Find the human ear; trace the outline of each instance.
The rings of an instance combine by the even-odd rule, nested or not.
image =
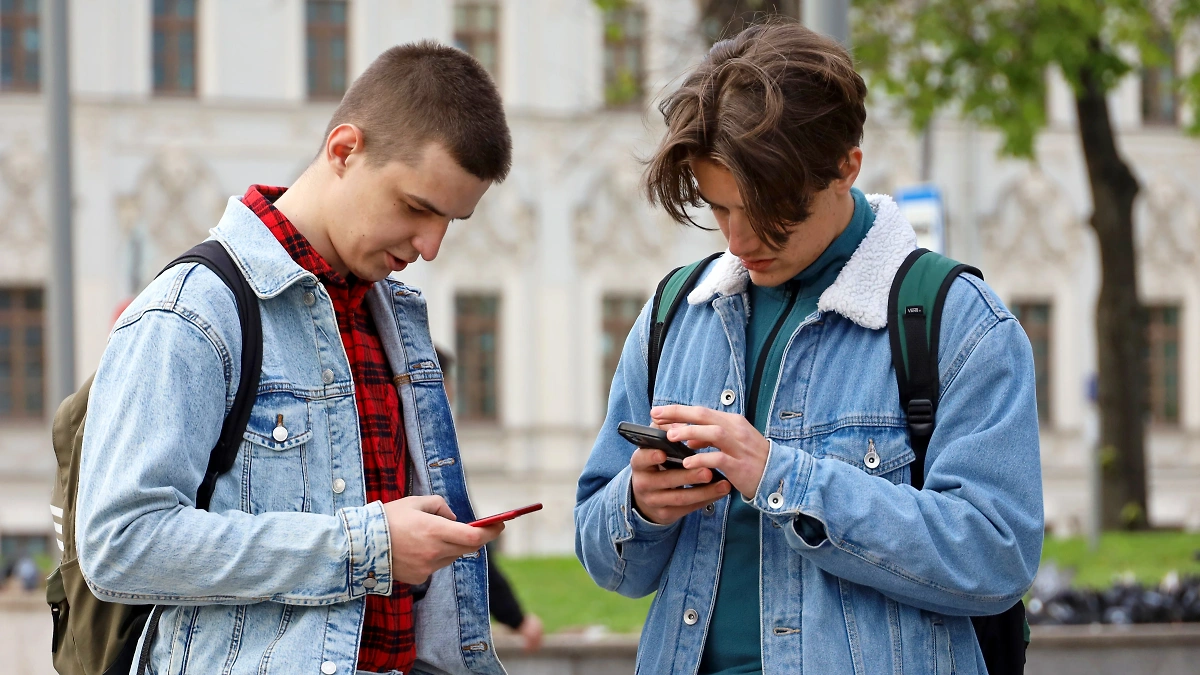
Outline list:
[[[853,147],[840,162],[841,179],[834,181],[838,184],[839,192],[848,192],[855,182],[861,170],[863,154],[860,147]]]
[[[363,132],[355,125],[346,123],[337,126],[329,134],[326,140],[323,156],[325,160],[339,177],[346,171],[350,156],[356,152],[361,153],[363,149]]]

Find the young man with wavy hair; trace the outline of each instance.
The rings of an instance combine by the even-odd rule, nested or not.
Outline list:
[[[638,650],[639,672],[667,675],[769,673],[985,673],[985,664],[969,616],[1001,613],[1019,600],[1030,585],[1040,557],[1043,517],[1032,353],[1018,322],[981,279],[963,275],[953,281],[944,305],[938,373],[941,385],[938,421],[923,467],[924,489],[909,486],[914,454],[899,399],[887,329],[889,287],[902,262],[916,247],[916,236],[889,196],[865,195],[853,186],[861,167],[866,88],[842,46],[795,23],[757,25],[717,45],[661,105],[668,129],[645,174],[649,196],[679,222],[690,222],[689,208],[709,207],[728,244],[728,252],[709,264],[671,322],[660,357],[651,401],[648,396],[649,303],[628,338],[611,388],[608,415],[578,484],[576,553],[598,585],[634,598],[656,592]],[[633,448],[615,430],[621,421],[654,424],[698,451],[678,469],[662,469],[663,451]],[[709,484],[714,469],[729,479]]]

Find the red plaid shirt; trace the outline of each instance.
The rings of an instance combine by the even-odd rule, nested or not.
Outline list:
[[[406,443],[401,416],[399,399],[379,335],[363,301],[372,283],[351,275],[345,279],[334,270],[273,203],[287,188],[253,185],[243,195],[243,203],[257,215],[276,237],[296,263],[319,278],[332,299],[340,334],[351,367],[359,416],[367,502],[387,502],[404,497],[406,478],[405,466]],[[357,669],[373,672],[410,671],[416,658],[411,593],[407,585],[394,581],[392,596],[368,595]]]

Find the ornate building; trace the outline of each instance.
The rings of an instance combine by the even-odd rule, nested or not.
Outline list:
[[[470,485],[481,514],[542,500],[545,510],[510,523],[502,545],[512,554],[571,550],[574,483],[603,415],[608,382],[629,325],[663,273],[720,247],[719,235],[680,228],[647,206],[637,187],[641,165],[662,127],[649,101],[702,53],[693,0],[645,2],[606,16],[589,0],[271,0],[71,0],[75,204],[76,346],[80,381],[96,367],[115,313],[172,257],[206,235],[228,198],[253,183],[289,184],[313,157],[337,96],[376,54],[394,44],[429,36],[471,50],[494,73],[508,106],[516,150],[513,175],[486,195],[473,219],[453,225],[437,261],[413,265],[402,277],[425,289],[435,341],[457,352],[456,411]],[[946,198],[949,254],[982,267],[1004,300],[1018,310],[1038,353],[1047,516],[1055,532],[1079,532],[1087,517],[1087,464],[1095,424],[1086,386],[1094,369],[1093,307],[1098,279],[1094,237],[1085,223],[1090,202],[1066,92],[1057,81],[1050,100],[1052,126],[1041,136],[1037,164],[997,159],[997,137],[950,119],[938,123],[933,134],[932,176]],[[46,502],[54,465],[47,426],[54,407],[42,396],[42,294],[47,278],[66,262],[48,260],[44,115],[25,39],[37,27],[35,3],[14,2],[0,19],[26,27],[19,40],[0,49],[0,506],[1,555],[55,546]],[[1200,238],[1200,145],[1171,124],[1153,124],[1142,116],[1140,80],[1135,77],[1113,94],[1123,148],[1145,186],[1137,212],[1143,290],[1152,308],[1152,521],[1200,529],[1200,387],[1200,273],[1195,265]],[[889,191],[917,182],[921,144],[897,118],[875,107],[866,133],[863,189]]]

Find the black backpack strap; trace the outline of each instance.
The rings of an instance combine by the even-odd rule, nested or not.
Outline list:
[[[962,273],[968,273],[983,279],[982,273],[977,269],[923,249],[917,249],[906,258],[895,275],[889,295],[888,314],[888,329],[901,406],[905,412],[910,438],[916,457],[911,467],[911,484],[919,490],[923,487],[925,458],[935,426],[939,392],[938,353],[941,318],[947,294],[955,278]]]
[[[654,295],[651,310],[652,324],[648,342],[647,373],[648,378],[647,389],[648,402],[653,405],[655,384],[657,371],[669,325],[686,295],[690,292],[709,263],[721,256],[724,252],[717,252],[701,260],[673,270],[660,281]]]
[[[223,245],[216,240],[208,240],[194,247],[170,263],[167,268],[186,263],[199,263],[210,269],[234,293],[242,332],[241,368],[238,387],[232,407],[225,418],[219,439],[211,453],[205,476],[197,491],[197,508],[208,509],[217,477],[231,469],[235,461],[255,401],[261,373],[263,342],[260,312],[257,296]]]
[[[242,344],[239,383],[232,407],[225,417],[217,444],[212,449],[204,478],[198,489],[196,508],[208,510],[218,476],[230,470],[234,463],[254,405],[261,374],[263,351],[263,338],[259,304],[257,296],[223,245],[216,240],[207,240],[189,250],[168,264],[163,271],[180,264],[197,263],[209,268],[231,291],[235,297],[241,329]],[[138,663],[137,674],[142,675],[148,666],[150,650],[164,606],[156,605],[149,615]]]

